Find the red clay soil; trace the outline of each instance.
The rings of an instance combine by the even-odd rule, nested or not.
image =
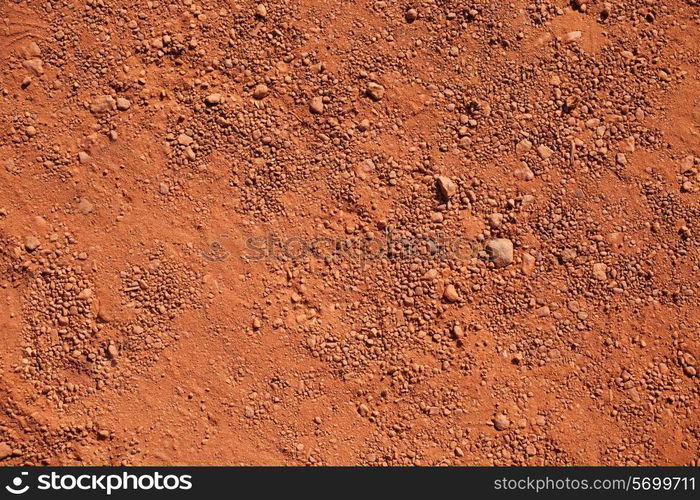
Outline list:
[[[551,1],[362,0],[200,1],[190,0],[0,0],[0,465],[698,465],[700,461],[700,82],[700,4],[697,0]]]

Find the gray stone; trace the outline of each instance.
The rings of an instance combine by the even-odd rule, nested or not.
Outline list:
[[[490,240],[487,244],[486,248],[491,260],[497,268],[505,267],[506,266],[513,262],[513,244],[511,240],[503,238]]]

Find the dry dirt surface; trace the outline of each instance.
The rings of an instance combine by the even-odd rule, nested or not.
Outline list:
[[[700,3],[695,0],[555,0],[471,1],[279,0],[263,3],[229,0],[0,0],[0,465],[699,465],[700,440]]]

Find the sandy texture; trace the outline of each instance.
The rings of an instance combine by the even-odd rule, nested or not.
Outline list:
[[[325,465],[633,465],[698,465],[700,396],[700,203],[700,5],[696,0],[555,1],[348,0],[248,1],[0,0],[0,465],[204,465],[254,464]]]

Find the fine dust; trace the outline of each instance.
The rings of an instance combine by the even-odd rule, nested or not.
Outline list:
[[[0,16],[0,465],[700,465],[700,363],[700,4],[697,0],[357,1],[1,0]]]

